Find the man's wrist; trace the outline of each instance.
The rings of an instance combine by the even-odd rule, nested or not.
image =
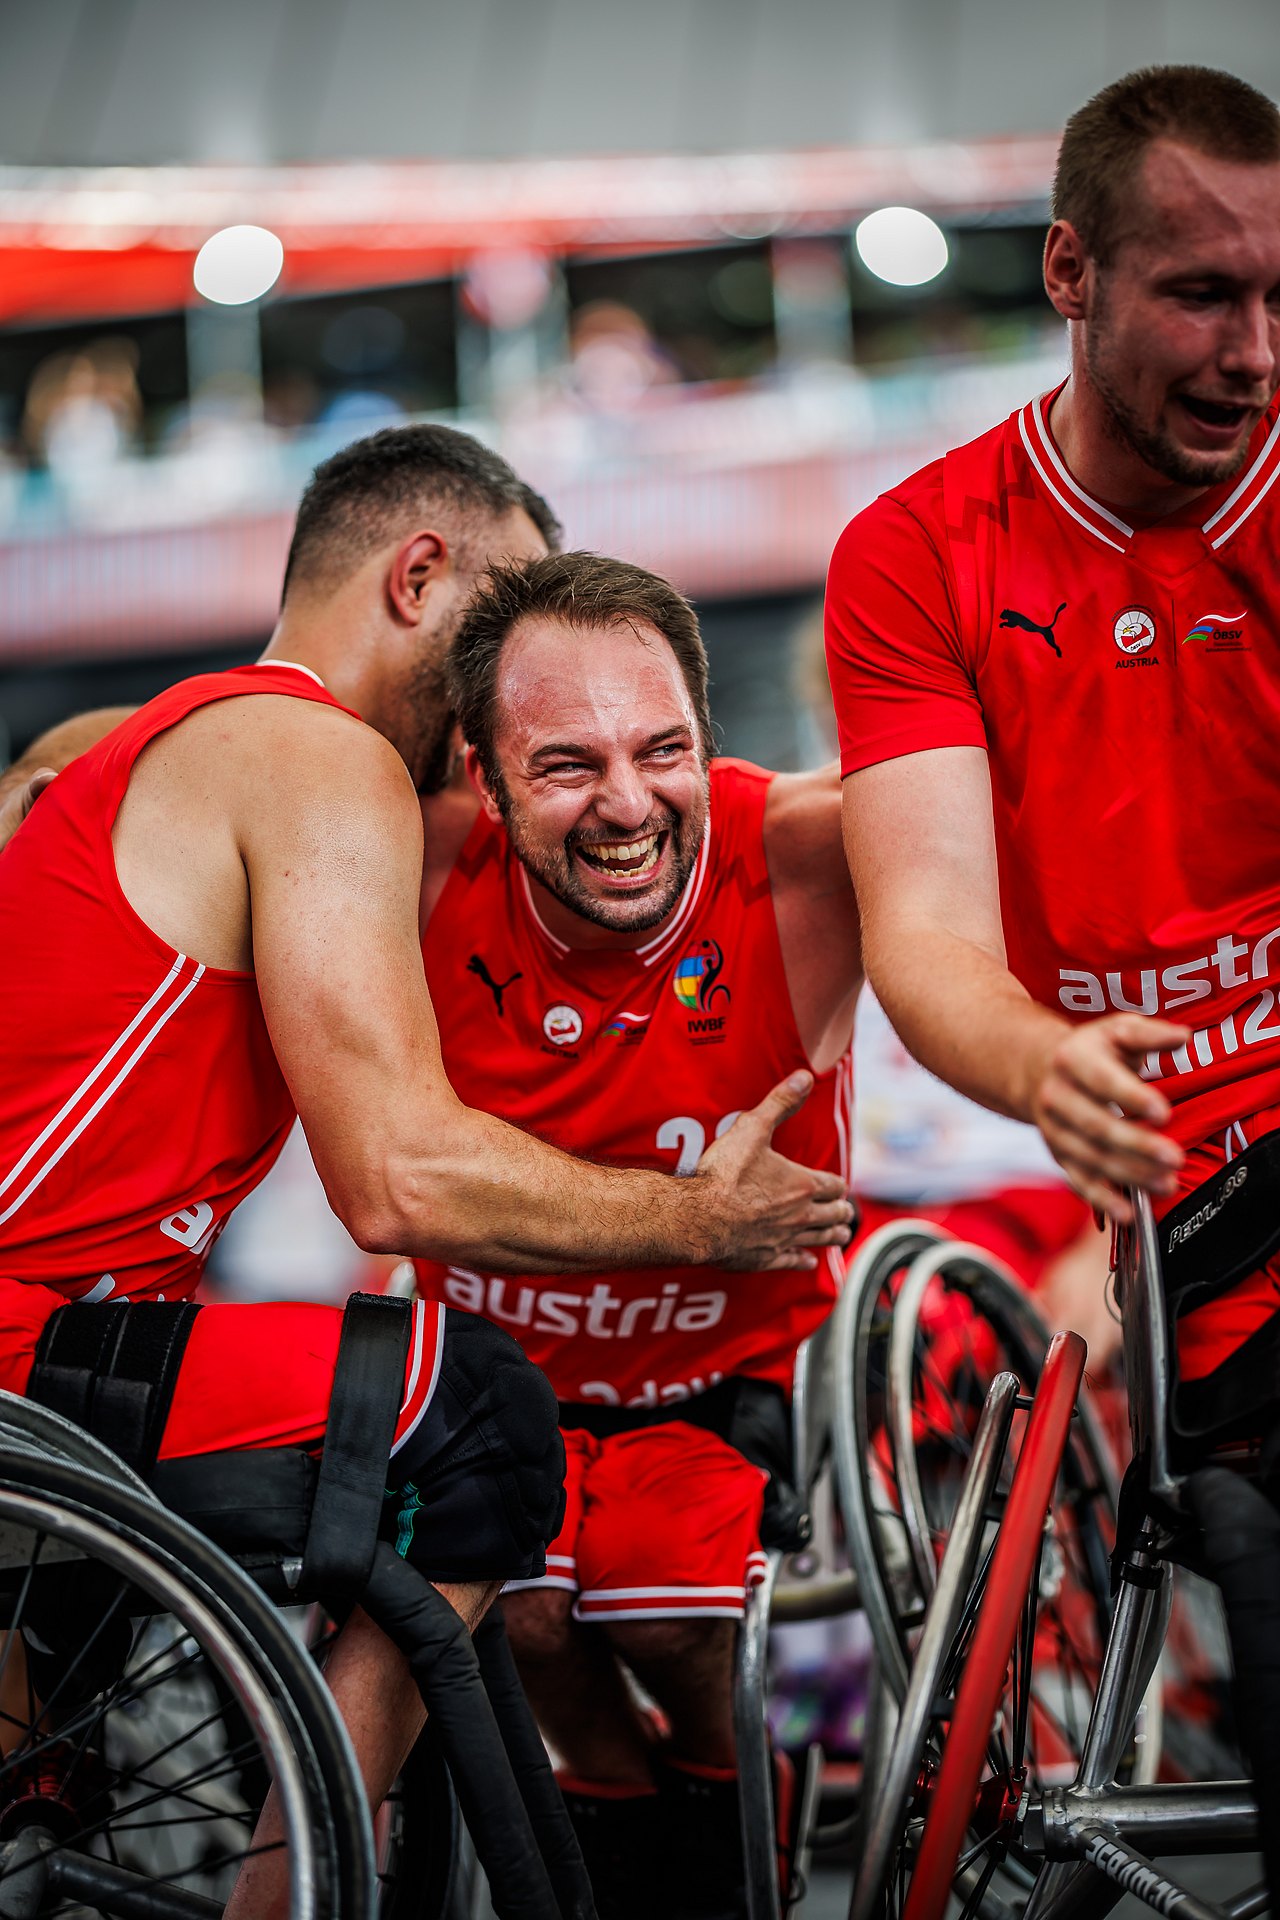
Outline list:
[[[1071,1023],[1037,1003],[1032,1003],[1027,1010],[1031,1015],[1015,1047],[1010,1048],[1008,1056],[1013,1064],[1010,1108],[1015,1118],[1037,1125],[1037,1108],[1040,1093],[1056,1050],[1072,1030]]]
[[[733,1234],[723,1184],[712,1171],[699,1168],[689,1175],[680,1177],[666,1176],[667,1185],[674,1190],[674,1212],[671,1216],[675,1235],[673,1250],[679,1262],[697,1266],[714,1265],[733,1251]]]

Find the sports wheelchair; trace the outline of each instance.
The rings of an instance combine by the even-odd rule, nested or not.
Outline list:
[[[1006,1497],[1023,1446],[1010,1438],[1014,1411],[1036,1389],[1050,1345],[1049,1332],[1023,1286],[998,1262],[978,1249],[948,1241],[929,1223],[904,1219],[881,1228],[858,1248],[836,1309],[798,1355],[793,1400],[796,1483],[811,1500],[824,1466],[833,1468],[834,1510],[843,1539],[817,1538],[799,1555],[772,1551],[765,1580],[753,1596],[740,1634],[735,1707],[750,1920],[771,1920],[801,1904],[810,1854],[825,1847],[867,1848],[878,1828],[890,1760],[903,1750],[895,1735],[926,1610],[944,1580],[939,1557],[953,1531],[982,1532]],[[1041,1554],[1040,1641],[1055,1657],[1026,1674],[1000,1739],[1037,1782],[1070,1780],[1084,1748],[1089,1710],[1102,1667],[1110,1608],[1109,1558],[1115,1540],[1116,1477],[1093,1410],[1086,1406],[1064,1446],[1061,1499]],[[809,1753],[798,1801],[790,1886],[779,1895],[765,1708],[767,1635],[771,1623],[822,1618],[853,1610],[866,1613],[876,1661],[858,1814],[850,1819],[818,1824],[822,1755]],[[1126,1768],[1134,1780],[1151,1779],[1159,1750],[1158,1685],[1144,1711]],[[996,1432],[983,1411],[992,1374],[1003,1375]],[[982,1501],[967,1493],[971,1455],[981,1441]]]
[[[1277,1244],[1266,1181],[1258,1179],[1235,1215],[1226,1204],[1245,1189],[1249,1155],[1267,1161],[1277,1136],[1258,1143],[1157,1227],[1146,1195],[1133,1194],[1134,1224],[1117,1236],[1116,1286],[1122,1313],[1133,1459],[1123,1488],[1104,1643],[1091,1638],[1078,1672],[1064,1677],[1060,1629],[1046,1632],[1046,1608],[1081,1628],[1080,1605],[1063,1608],[1064,1590],[1093,1493],[1088,1474],[1098,1461],[1079,1396],[1086,1352],[1078,1335],[1055,1334],[1032,1394],[1008,1366],[998,1366],[976,1414],[956,1436],[967,1462],[944,1528],[931,1533],[905,1473],[897,1479],[917,1592],[928,1587],[925,1607],[903,1620],[880,1526],[855,1543],[869,1611],[888,1600],[877,1638],[891,1711],[872,1769],[851,1920],[971,1920],[1095,1920],[1128,1893],[1180,1920],[1242,1920],[1271,1910],[1264,1885],[1217,1906],[1191,1892],[1147,1856],[1242,1853],[1276,1845],[1260,1828],[1255,1790],[1249,1780],[1154,1784],[1159,1718],[1143,1712],[1158,1701],[1160,1652],[1169,1620],[1174,1565],[1221,1576],[1230,1618],[1233,1602],[1221,1541],[1234,1531],[1237,1581],[1245,1526],[1266,1556],[1263,1588],[1280,1566],[1280,1521],[1249,1479],[1259,1464],[1258,1417],[1187,1417],[1172,1361],[1170,1323],[1183,1310],[1256,1268]],[[914,1444],[902,1411],[907,1333],[889,1341],[887,1425],[899,1450]],[[945,1272],[958,1250],[939,1249],[909,1273],[892,1311],[907,1311],[913,1274]],[[1037,1728],[1047,1700],[1058,1716],[1053,1739]],[[898,1663],[887,1629],[912,1628]],[[1080,1737],[1058,1754],[1057,1734],[1079,1728]],[[1080,1539],[1081,1569],[1102,1545]],[[1267,1590],[1273,1635],[1278,1590]],[[1269,1362],[1275,1332],[1263,1332]]]
[[[288,1871],[290,1920],[444,1920],[457,1911],[452,1875],[461,1809],[505,1920],[594,1920],[586,1876],[495,1614],[472,1637],[437,1591],[375,1534],[390,1435],[375,1432],[395,1415],[356,1390],[370,1347],[404,1340],[404,1302],[357,1296],[347,1310],[337,1382],[322,1458],[285,1448],[160,1463],[146,1478],[78,1425],[32,1401],[0,1393],[0,1918],[72,1914],[143,1920],[216,1920],[254,1843],[254,1825],[269,1786],[275,1789]],[[357,1603],[401,1646],[429,1710],[428,1726],[373,1824],[350,1745],[308,1645]]]

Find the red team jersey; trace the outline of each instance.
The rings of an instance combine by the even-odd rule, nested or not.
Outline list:
[[[270,1169],[296,1116],[275,1057],[252,974],[219,970],[176,952],[147,927],[126,900],[117,877],[111,833],[135,761],[148,742],[204,704],[248,694],[286,695],[337,707],[317,678],[304,668],[271,663],[187,679],[149,703],[62,772],[0,857],[0,1383],[22,1391],[40,1329],[65,1300],[185,1299],[195,1292],[210,1244],[235,1206]],[[192,1333],[162,1452],[198,1451],[214,1445],[283,1443],[323,1428],[342,1317],[333,1307],[283,1305],[206,1308]],[[429,1398],[438,1363],[438,1317],[418,1313],[401,1437]]]
[[[1003,917],[1010,967],[1035,999],[1076,1019],[1121,1009],[1168,1016],[1194,1030],[1186,1048],[1148,1057],[1146,1071],[1176,1105],[1171,1131],[1186,1145],[1280,1100],[1280,579],[1276,551],[1280,426],[1275,406],[1259,427],[1242,473],[1180,512],[1138,529],[1083,492],[1066,468],[1050,434],[1048,394],[968,446],[949,453],[873,503],[847,527],[833,557],[828,590],[828,650],[845,773],[929,748],[989,747]]]
[[[445,1071],[459,1096],[566,1150],[598,1162],[687,1173],[736,1112],[756,1104],[776,1081],[807,1063],[792,1010],[774,915],[762,830],[770,775],[744,763],[720,760],[712,767],[709,829],[688,886],[672,919],[632,952],[571,949],[542,924],[525,873],[501,829],[479,816],[445,886],[424,941],[425,970],[440,1024]],[[648,1406],[672,1404],[736,1372],[790,1385],[795,1349],[830,1309],[844,1265],[837,1250],[813,1272],[751,1274],[701,1267],[512,1278],[418,1262],[421,1291],[455,1307],[484,1313],[510,1330],[565,1401]],[[794,1161],[848,1175],[850,1064],[847,1057],[818,1080],[804,1108],[777,1130],[774,1144]]]

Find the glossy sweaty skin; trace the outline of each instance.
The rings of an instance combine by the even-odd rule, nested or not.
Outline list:
[[[1246,457],[1249,439],[1280,384],[1280,167],[1227,162],[1161,138],[1149,146],[1138,171],[1129,226],[1107,268],[1088,258],[1070,222],[1055,222],[1045,245],[1045,286],[1055,307],[1074,327],[1072,379],[1052,410],[1050,423],[1071,471],[1095,497],[1140,514],[1162,516],[1236,473]]]
[[[500,721],[494,737],[503,775],[497,791],[481,790],[489,817],[503,820],[516,852],[534,879],[540,909],[554,932],[580,946],[626,946],[673,911],[696,861],[706,821],[707,781],[692,704],[672,649],[648,622],[579,631],[546,617],[522,621],[503,648],[496,690]]]
[[[577,948],[635,948],[674,910],[701,840],[706,811],[706,779],[691,702],[674,652],[652,627],[576,628],[558,620],[524,622],[507,643],[497,683],[499,714],[494,736],[504,791],[503,800],[486,784],[473,752],[467,762],[471,783],[423,801],[426,847],[422,908],[424,930],[480,805],[505,825],[530,873],[539,913],[555,935]],[[813,1068],[825,1072],[848,1046],[861,971],[858,919],[840,844],[840,781],[831,765],[808,774],[775,776],[765,805],[764,840],[782,952],[800,1035]],[[629,852],[620,863],[591,857],[600,850]]]
[[[966,746],[918,753],[859,771],[845,780],[845,840],[862,910],[868,971],[899,1032],[927,1066],[986,1105],[1036,1124],[1078,1191],[1115,1219],[1129,1219],[1128,1185],[1171,1195],[1183,1152],[1160,1132],[1172,1116],[1168,1101],[1138,1076],[1146,1050],[1185,1044],[1187,1029],[1123,1012],[1074,1026],[1032,1000],[1007,968],[1000,914],[987,756]],[[1055,222],[1045,243],[1045,290],[1070,327],[1071,373],[1051,412],[1051,425],[1069,469],[1086,491],[1135,519],[1159,520],[1235,473],[1280,379],[1280,166],[1220,162],[1172,141],[1158,140],[1143,154],[1127,228],[1105,269],[1087,255],[1071,223]]]

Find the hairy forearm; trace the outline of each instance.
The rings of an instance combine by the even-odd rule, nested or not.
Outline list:
[[[931,1072],[984,1106],[1024,1121],[1032,1119],[1031,1102],[1048,1056],[1071,1027],[1064,1018],[1033,1001],[998,953],[947,932],[915,926],[864,932],[868,973],[878,998],[907,1048]]]
[[[549,1273],[714,1261],[729,1249],[707,1185],[698,1175],[685,1179],[641,1169],[614,1169],[576,1159],[491,1116],[461,1106],[438,1138],[425,1148],[394,1150],[367,1164],[359,1184],[330,1195],[338,1211],[361,1242],[373,1250],[476,1265],[495,1271]]]

